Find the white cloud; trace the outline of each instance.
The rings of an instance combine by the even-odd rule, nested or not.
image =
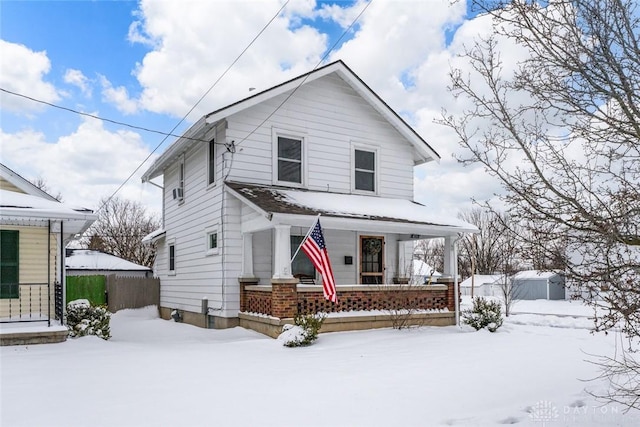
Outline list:
[[[11,135],[0,130],[0,150],[5,164],[27,179],[42,177],[45,181],[53,194],[61,193],[64,202],[71,205],[96,209],[100,198],[110,196],[141,163],[149,154],[149,149],[145,146],[137,133],[128,131],[113,132],[105,129],[101,121],[85,117],[76,131],[55,141],[47,141],[44,134],[31,130],[25,130]],[[144,165],[123,188],[119,195],[135,200],[139,200],[155,212],[160,212],[161,197],[157,189],[141,184],[140,177],[145,168]]]
[[[138,15],[140,20],[130,26],[129,41],[141,42],[154,47],[138,65],[135,74],[142,88],[138,107],[159,113],[166,113],[178,117],[183,116],[214,83],[273,16],[283,4],[278,0],[268,0],[260,3],[258,8],[254,2],[202,2],[142,1]],[[299,26],[299,17],[312,15],[311,2],[292,2],[281,16],[277,17],[189,118],[193,120],[206,113],[248,95],[250,86],[260,90],[307,71],[317,64],[326,46],[327,37],[310,26]],[[125,99],[116,97],[114,101],[122,103]]]
[[[134,99],[130,98],[127,89],[122,86],[116,88],[112,86],[111,82],[108,81],[106,77],[100,75],[99,77],[102,88],[102,98],[104,102],[112,104],[121,112],[125,114],[135,114],[138,110],[138,102]]]
[[[84,95],[90,97],[92,92],[89,79],[79,70],[73,69],[67,69],[64,76],[64,81],[69,84],[73,85],[77,87],[81,90]]]
[[[43,101],[52,103],[60,100],[60,95],[53,85],[44,81],[44,76],[49,73],[51,65],[46,52],[35,52],[21,44],[11,43],[0,39],[0,51],[3,57],[0,63],[0,87],[21,94]],[[43,110],[44,105],[0,91],[0,109],[8,111],[26,114]]]

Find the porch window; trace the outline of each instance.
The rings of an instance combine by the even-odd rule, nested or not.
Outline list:
[[[381,236],[361,236],[360,241],[360,284],[380,284],[384,283],[384,238]]]
[[[374,192],[376,191],[376,174],[375,176],[376,168],[376,160],[375,151],[368,151],[359,149],[355,149],[354,154],[354,180],[355,190]]]
[[[298,184],[302,184],[302,161],[303,143],[302,139],[278,136],[277,139],[277,167],[278,181]]]
[[[15,230],[0,230],[0,299],[6,299],[19,298],[19,231]]]
[[[310,260],[301,249],[291,263],[292,276],[302,279],[315,279],[315,268]],[[304,236],[298,236],[290,235],[291,257],[303,241]]]

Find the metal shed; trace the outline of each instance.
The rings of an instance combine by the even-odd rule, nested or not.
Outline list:
[[[565,299],[565,281],[563,276],[555,272],[534,270],[528,270],[519,272],[513,276],[512,281],[514,299],[529,300],[541,299],[554,300],[561,300]]]

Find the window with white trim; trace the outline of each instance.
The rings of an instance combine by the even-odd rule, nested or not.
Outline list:
[[[169,275],[175,275],[176,273],[176,252],[175,239],[170,240],[172,241],[167,242],[168,246],[168,250],[167,254],[168,258],[168,269]]]
[[[214,139],[208,143],[207,164],[207,184],[212,186],[215,182],[215,176],[216,172],[215,163],[215,154],[216,152]]]
[[[219,229],[218,225],[214,225],[205,229],[205,255],[211,255],[218,254],[220,245],[221,246]]]
[[[360,149],[356,148],[354,151],[354,189],[359,191],[376,192],[376,152],[374,151]]]
[[[281,183],[303,185],[304,164],[303,166],[304,139],[300,138],[278,135],[276,142],[276,170],[277,176],[276,180]]]

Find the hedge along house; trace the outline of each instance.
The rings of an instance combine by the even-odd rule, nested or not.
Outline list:
[[[63,341],[68,334],[64,323],[64,276],[65,244],[77,234],[84,232],[97,218],[90,210],[67,207],[4,165],[0,164],[0,236],[1,240],[0,259],[0,344],[5,345]]]
[[[455,324],[457,310],[454,242],[463,233],[478,232],[475,226],[455,219],[455,212],[443,219],[436,216],[429,207],[413,202],[413,166],[440,159],[437,153],[419,135],[340,60],[266,90],[202,117],[164,152],[143,175],[144,182],[163,176],[163,228],[145,238],[159,247],[153,272],[161,279],[161,316],[209,327],[247,326],[273,336],[298,313],[332,312],[323,327],[323,331],[391,326],[385,313],[409,305],[422,311],[421,323]],[[412,245],[414,240],[445,237],[445,270],[439,283],[428,286],[409,286],[411,258],[405,256],[405,245]],[[320,277],[302,251],[291,261],[291,257],[319,213],[337,285],[338,304],[323,300]]]

